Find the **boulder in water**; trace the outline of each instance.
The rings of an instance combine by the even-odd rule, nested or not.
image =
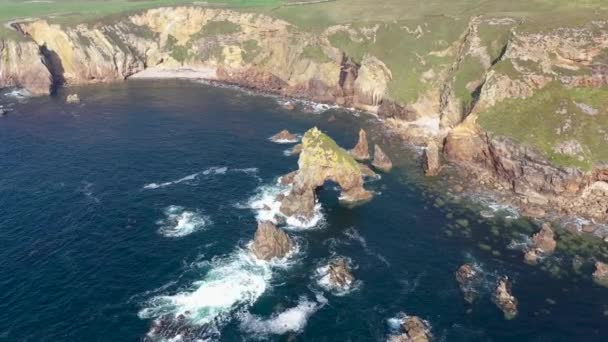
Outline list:
[[[595,264],[595,270],[593,274],[593,280],[599,285],[606,287],[608,287],[608,264],[598,261]]]
[[[368,142],[367,137],[365,130],[361,129],[359,133],[359,138],[357,143],[355,147],[349,151],[353,158],[359,161],[365,161],[370,159]]]
[[[389,172],[392,169],[393,165],[391,160],[390,159],[378,145],[374,145],[374,158],[372,162],[372,164],[375,168],[385,172]]]
[[[554,233],[549,223],[544,223],[541,229],[538,233],[534,234],[532,238],[532,244],[526,250],[524,258],[525,262],[533,265],[537,263],[539,259],[545,256],[549,255],[553,253],[556,247],[556,243]]]
[[[513,318],[517,315],[517,299],[512,295],[511,288],[511,284],[509,281],[508,277],[504,276],[499,280],[493,296],[493,300],[497,307],[503,311],[505,318],[509,320]]]
[[[332,288],[341,289],[347,289],[351,286],[354,281],[354,276],[352,275],[350,266],[345,258],[336,258],[330,262],[328,267],[329,281]]]
[[[291,133],[287,130],[283,130],[278,133],[274,135],[269,139],[272,141],[278,143],[294,143],[298,141],[298,137],[294,134]]]
[[[281,258],[286,256],[291,250],[293,246],[293,243],[287,234],[283,231],[279,229],[270,222],[266,221],[260,221],[257,228],[251,249],[252,253],[259,259],[268,261],[274,258]]]
[[[403,321],[401,325],[402,334],[390,337],[389,340],[391,342],[426,342],[430,341],[431,337],[429,332],[428,323],[416,316],[407,316]]]
[[[66,103],[71,104],[73,104],[80,103],[80,99],[78,95],[79,94],[71,94],[66,97]]]
[[[474,288],[474,284],[478,277],[478,273],[474,266],[470,264],[465,264],[460,266],[455,275],[460,288],[464,296],[465,301],[471,305],[475,299],[476,292]]]
[[[439,149],[437,145],[434,141],[430,141],[425,150],[423,164],[425,175],[430,177],[438,175],[440,170],[440,164]]]

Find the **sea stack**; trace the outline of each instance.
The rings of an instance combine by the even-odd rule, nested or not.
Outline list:
[[[499,280],[493,296],[493,300],[497,307],[503,311],[505,319],[509,320],[514,318],[517,314],[517,299],[512,295],[511,288],[511,284],[509,281],[508,277],[504,276]]]
[[[294,134],[290,132],[287,130],[283,130],[278,133],[274,135],[269,139],[272,141],[278,143],[295,143],[298,141],[298,137]]]
[[[379,145],[375,145],[374,148],[374,158],[372,164],[375,168],[380,170],[384,172],[388,172],[392,169],[393,165],[391,160],[390,159],[384,152],[380,147]]]
[[[257,228],[251,250],[252,252],[258,259],[267,261],[272,259],[285,257],[291,250],[293,246],[293,243],[287,234],[283,231],[279,229],[270,222],[266,221],[260,221]]]
[[[355,147],[349,151],[353,158],[359,161],[366,161],[370,159],[369,149],[366,131],[362,129],[359,132],[359,138],[357,143]]]
[[[373,195],[363,187],[363,176],[359,165],[350,154],[341,148],[328,136],[315,127],[306,132],[302,140],[302,150],[298,162],[299,168],[294,178],[291,192],[281,200],[281,212],[287,216],[294,216],[307,220],[311,219],[314,215],[314,208],[316,201],[315,190],[329,180],[338,184],[341,189],[340,200],[347,203],[354,203],[370,199]]]

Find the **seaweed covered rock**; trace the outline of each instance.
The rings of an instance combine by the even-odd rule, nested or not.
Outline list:
[[[264,221],[260,221],[257,228],[251,249],[252,253],[259,259],[264,260],[270,260],[274,258],[281,258],[286,256],[291,251],[293,244],[288,235],[283,231],[279,229],[270,222]]]
[[[349,151],[354,158],[359,161],[365,161],[370,159],[369,149],[366,131],[362,129],[359,132],[359,138],[357,143],[355,147]]]
[[[526,263],[534,265],[534,264],[538,263],[539,259],[545,256],[549,255],[553,253],[556,247],[555,235],[549,223],[544,223],[541,229],[538,233],[534,234],[532,238],[532,244],[526,250],[524,258]]]
[[[390,342],[427,342],[431,340],[428,325],[425,321],[416,316],[406,316],[401,325],[402,334],[393,336],[392,335],[389,339]]]
[[[374,167],[384,172],[388,172],[392,169],[393,165],[391,160],[390,159],[380,147],[381,146],[375,145],[374,148],[374,158],[372,164]]]
[[[465,264],[460,266],[455,275],[457,281],[467,303],[471,304],[475,299],[476,292],[474,288],[474,283],[478,277],[478,273],[474,266],[470,264]]]
[[[302,140],[302,150],[298,163],[299,169],[294,179],[291,192],[281,200],[281,211],[284,215],[291,216],[295,215],[305,219],[313,218],[316,199],[315,190],[320,187],[327,181],[332,181],[338,184],[341,189],[340,199],[345,202],[352,203],[370,199],[373,195],[363,187],[363,175],[358,164],[351,155],[341,148],[328,136],[315,127],[306,132]]]
[[[518,311],[517,306],[518,303],[516,298],[512,295],[511,288],[511,284],[508,277],[504,276],[499,280],[493,296],[493,300],[497,307],[503,311],[505,318],[509,320],[514,318],[517,314]]]
[[[601,286],[608,287],[608,264],[598,261],[595,264],[595,268],[596,268],[593,274],[593,278],[594,282]]]

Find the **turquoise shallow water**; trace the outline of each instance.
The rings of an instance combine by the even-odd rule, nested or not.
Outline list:
[[[581,276],[567,270],[568,256],[558,254],[547,262],[565,269],[561,278],[523,263],[521,251],[506,247],[510,240],[536,228],[524,220],[499,217],[482,220],[478,209],[441,199],[427,189],[434,182],[420,179],[414,151],[378,134],[380,128],[373,118],[333,109],[318,114],[284,110],[274,99],[188,82],[138,82],[76,89],[84,103],[68,106],[58,97],[31,99],[14,105],[14,111],[0,123],[0,341],[134,341],[181,335],[213,340],[382,341],[391,333],[391,319],[403,313],[417,315],[428,321],[436,341],[608,341],[608,327],[604,313],[608,300],[608,290],[592,284],[587,264]],[[287,262],[270,265],[254,262],[245,250],[256,228],[255,202],[276,191],[276,177],[295,169],[297,160],[282,153],[291,146],[271,143],[267,138],[285,127],[300,134],[316,124],[344,146],[353,146],[359,126],[363,126],[396,157],[397,170],[365,185],[378,193],[372,202],[353,208],[341,207],[331,183],[320,192],[322,221],[315,228],[287,230],[298,243],[298,252]],[[335,254],[351,259],[358,287],[340,295],[322,288],[315,273]],[[519,316],[508,322],[490,300],[489,287],[502,274],[510,275],[520,304]],[[454,279],[454,271],[464,262],[476,262],[485,272],[477,303],[467,307]],[[162,322],[160,328],[154,328],[154,320]]]

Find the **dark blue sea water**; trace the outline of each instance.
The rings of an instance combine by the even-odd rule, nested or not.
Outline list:
[[[266,339],[276,341],[384,341],[391,332],[391,321],[403,314],[417,315],[429,322],[435,341],[608,341],[608,290],[592,284],[588,262],[580,274],[573,272],[568,255],[559,253],[537,268],[523,264],[521,250],[506,245],[537,229],[533,224],[500,212],[488,220],[480,216],[481,205],[468,203],[471,199],[451,200],[437,180],[422,179],[414,150],[394,139],[381,135],[381,128],[372,117],[331,109],[321,113],[284,110],[275,99],[193,83],[162,81],[77,88],[83,104],[66,106],[61,96],[31,99],[14,104],[14,111],[0,121],[0,341],[136,341],[145,339],[155,320],[163,320],[165,337],[175,337],[181,325],[205,338],[227,341]],[[285,127],[299,134],[316,125],[346,147],[354,145],[359,127],[367,127],[373,140],[386,146],[398,166],[393,172],[365,185],[377,193],[372,202],[353,208],[342,207],[331,184],[320,192],[322,220],[313,228],[285,227],[298,243],[298,252],[285,263],[259,264],[248,255],[246,247],[256,229],[256,205],[277,191],[276,178],[296,168],[297,158],[283,155],[288,146],[271,143],[267,138]],[[349,257],[358,286],[348,293],[333,293],[320,286],[315,272],[335,255]],[[484,271],[484,282],[475,305],[465,304],[453,274],[463,262],[474,262]],[[490,290],[499,275],[508,275],[513,281],[513,292],[519,300],[519,315],[508,322],[491,301]],[[187,322],[176,322],[179,313],[187,315]],[[14,101],[3,95],[3,103]]]

